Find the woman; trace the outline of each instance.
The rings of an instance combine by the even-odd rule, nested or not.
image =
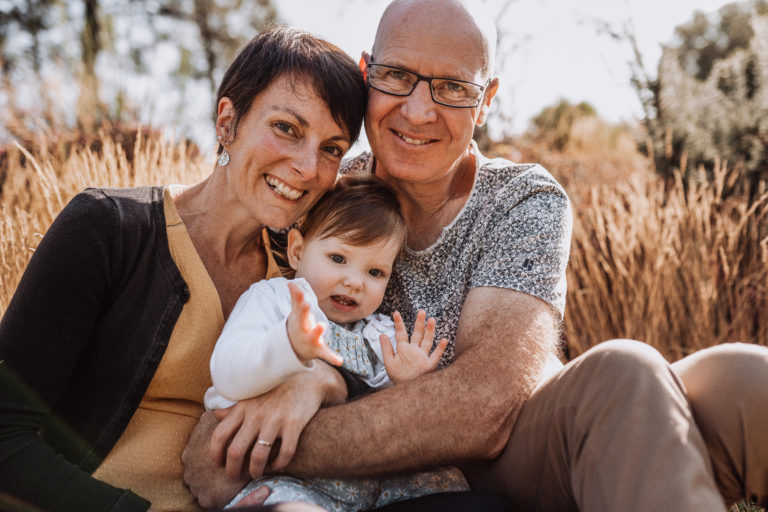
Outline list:
[[[90,189],[76,196],[55,221],[32,258],[0,326],[0,508],[21,509],[29,505],[45,510],[174,510],[197,510],[197,504],[183,483],[180,454],[202,411],[202,397],[210,382],[208,363],[215,340],[239,296],[254,282],[280,273],[270,253],[265,227],[285,228],[299,219],[334,182],[341,158],[358,136],[366,101],[366,89],[356,64],[337,47],[304,33],[278,27],[255,38],[238,56],[225,75],[218,92],[216,131],[220,144],[215,170],[206,180],[191,187],[176,186],[102,190]],[[343,398],[328,392],[344,384],[338,373],[325,368],[328,385],[316,388],[315,403]]]

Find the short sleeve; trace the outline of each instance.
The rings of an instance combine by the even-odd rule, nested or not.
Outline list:
[[[566,272],[572,228],[572,215],[569,201],[563,189],[540,167],[534,165],[531,170],[512,180],[497,193],[489,209],[490,213],[484,236],[479,239],[478,260],[472,272],[471,287],[487,286],[514,289],[537,297],[553,306],[563,318],[566,293]]]

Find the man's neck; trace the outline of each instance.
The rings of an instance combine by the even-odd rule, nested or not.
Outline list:
[[[460,212],[470,195],[476,174],[476,165],[475,156],[468,152],[457,164],[455,168],[442,179],[434,182],[412,183],[394,178],[383,168],[375,168],[376,175],[380,177],[394,188],[400,201],[408,230],[407,246],[414,250],[423,250],[434,244],[440,236],[444,227],[448,226]]]

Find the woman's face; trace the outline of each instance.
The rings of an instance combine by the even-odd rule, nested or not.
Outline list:
[[[240,120],[235,139],[226,147],[231,156],[228,166],[224,168],[231,191],[245,209],[259,224],[277,228],[287,227],[297,221],[334,182],[342,156],[350,147],[349,135],[334,120],[327,106],[304,77],[293,79],[287,75],[277,78],[254,99],[249,110]],[[223,141],[228,141],[234,114],[230,100],[224,97],[220,102],[217,130]]]

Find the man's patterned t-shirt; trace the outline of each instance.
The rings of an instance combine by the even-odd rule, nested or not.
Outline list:
[[[446,337],[450,341],[439,366],[447,366],[455,357],[455,339],[463,303],[470,289],[477,287],[497,287],[516,290],[532,295],[550,304],[561,320],[564,311],[566,292],[566,272],[572,227],[572,216],[569,201],[563,188],[543,167],[533,164],[516,164],[504,159],[487,159],[473,147],[477,168],[474,185],[467,202],[452,223],[445,227],[437,241],[425,250],[415,251],[406,248],[395,266],[380,311],[390,316],[395,309],[401,313],[410,332],[418,310],[423,309],[437,320],[436,340]],[[374,160],[369,152],[342,163],[342,173],[373,172]]]

